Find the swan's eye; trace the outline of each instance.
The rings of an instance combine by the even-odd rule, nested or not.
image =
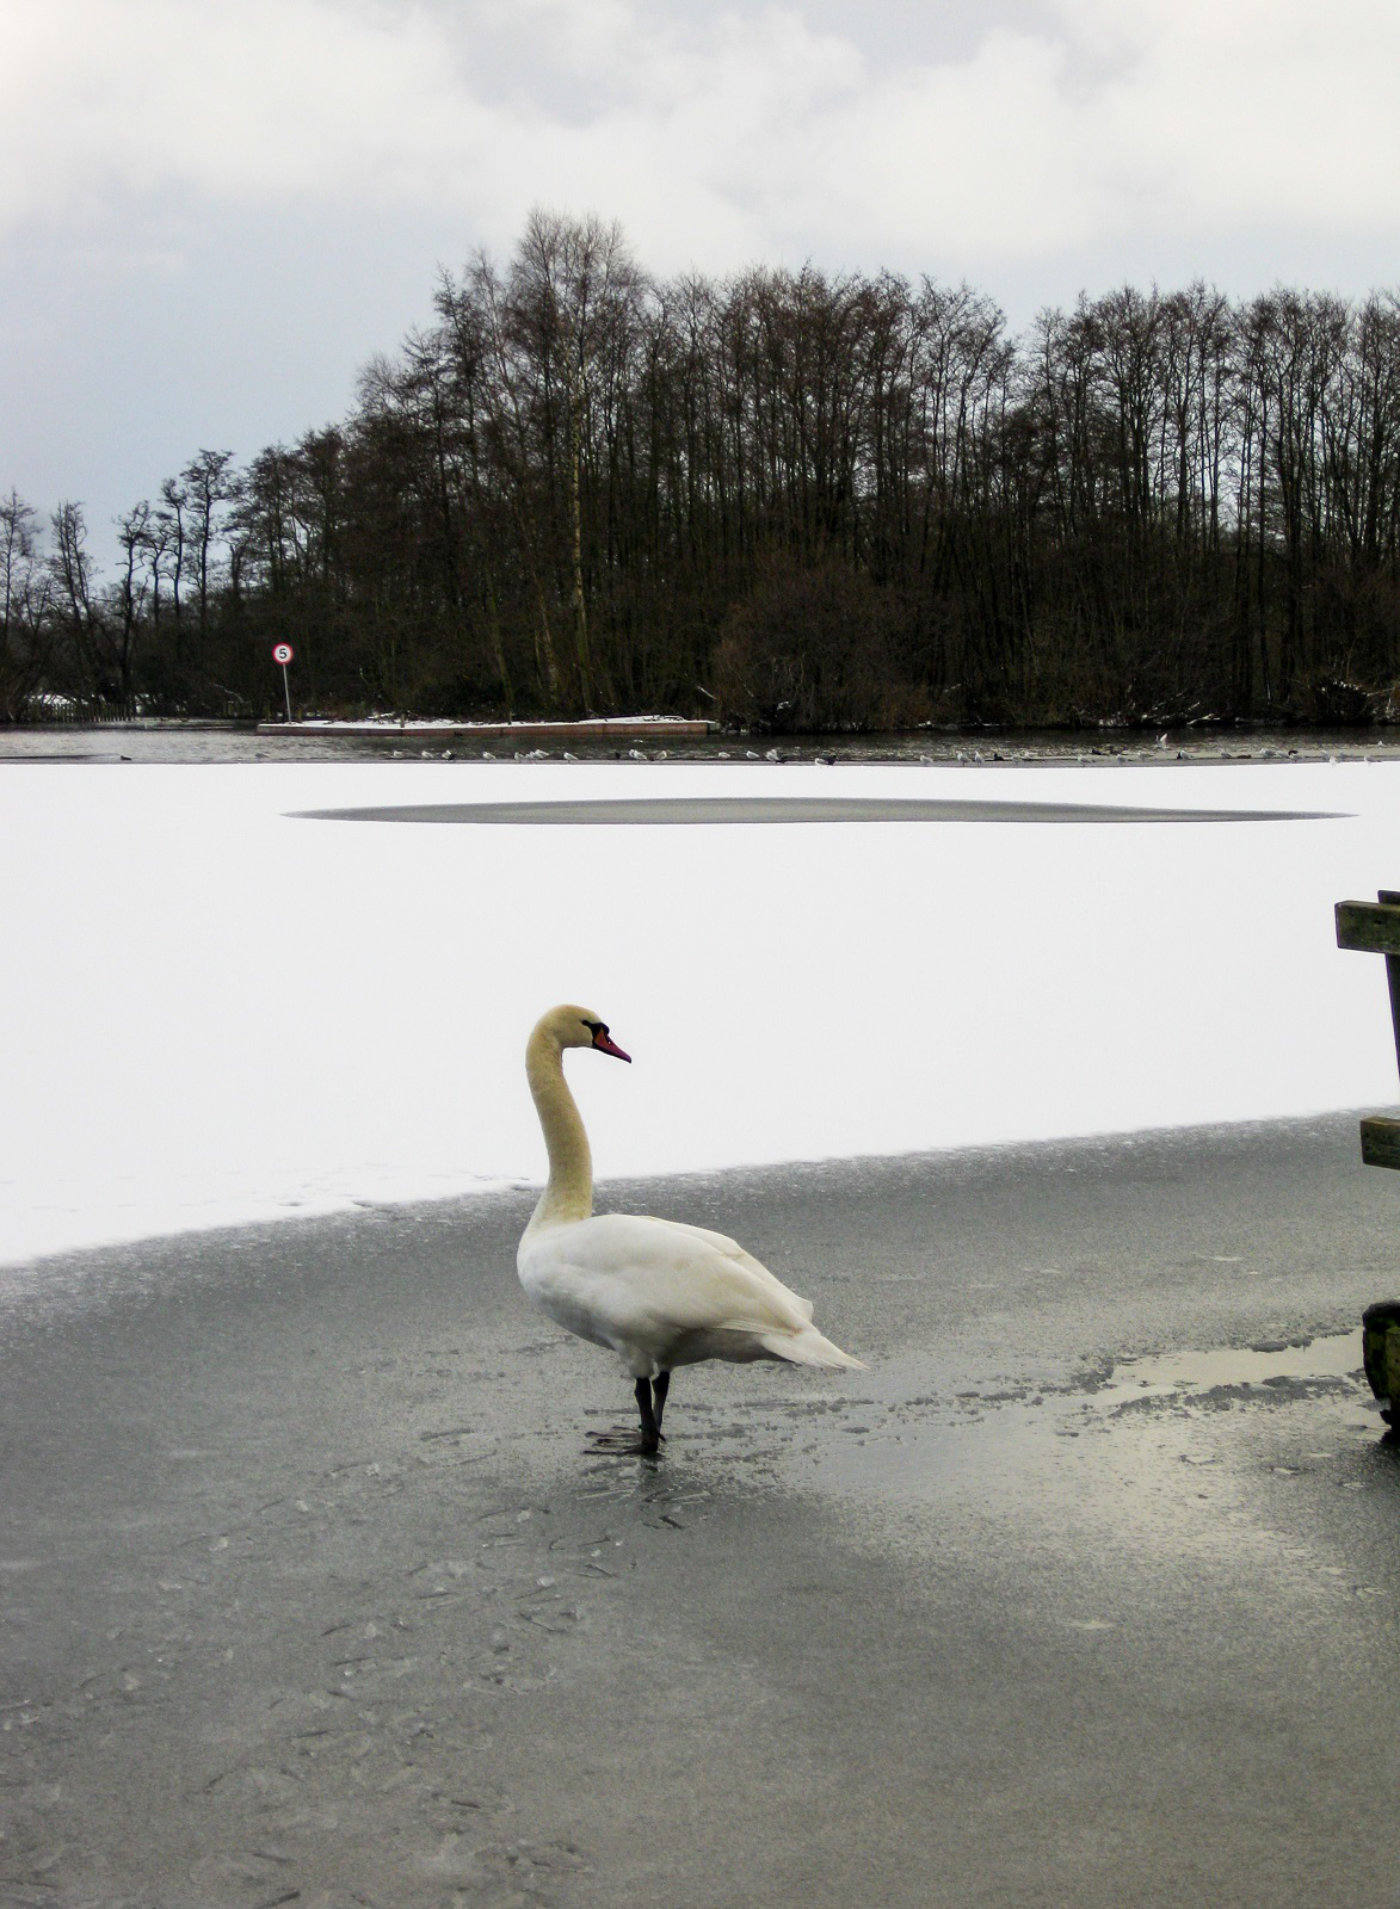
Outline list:
[[[590,1021],[585,1019],[582,1024],[589,1030],[591,1036],[595,1041],[600,1034],[606,1035],[608,1031],[606,1025],[597,1021]]]

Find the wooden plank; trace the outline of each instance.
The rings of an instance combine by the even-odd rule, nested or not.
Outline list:
[[[1340,948],[1360,951],[1379,952],[1389,955],[1400,955],[1400,906],[1346,900],[1335,905],[1337,943]]]
[[[1370,1165],[1400,1169],[1400,1119],[1381,1116],[1364,1117],[1360,1123],[1361,1147],[1363,1162]]]

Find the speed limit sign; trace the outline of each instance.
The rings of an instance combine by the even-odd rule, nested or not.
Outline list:
[[[294,651],[290,644],[284,641],[274,644],[272,651],[272,656],[275,663],[281,667],[283,678],[286,719],[289,725],[292,721],[292,714],[287,667],[293,659]]]

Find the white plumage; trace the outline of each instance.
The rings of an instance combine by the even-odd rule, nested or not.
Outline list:
[[[739,1362],[767,1359],[831,1368],[861,1366],[812,1325],[812,1305],[786,1287],[753,1256],[723,1234],[661,1218],[592,1214],[591,1158],[582,1121],[563,1075],[563,1049],[585,1046],[627,1060],[601,1020],[584,1008],[563,1004],[543,1016],[530,1035],[525,1064],[549,1153],[550,1178],[520,1243],[516,1263],[525,1292],[556,1322],[587,1340],[615,1350],[633,1378],[641,1422],[640,1436],[603,1435],[608,1448],[655,1452],[672,1368],[711,1358]]]

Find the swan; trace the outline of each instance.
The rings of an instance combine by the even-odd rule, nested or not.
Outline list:
[[[633,1380],[641,1430],[593,1434],[602,1449],[655,1455],[673,1367],[711,1359],[742,1362],[766,1359],[827,1368],[862,1368],[862,1362],[837,1347],[812,1324],[812,1309],[731,1238],[703,1228],[654,1217],[593,1214],[591,1154],[582,1118],[563,1074],[563,1050],[582,1047],[630,1062],[599,1016],[578,1005],[562,1004],[542,1015],[528,1038],[525,1068],[548,1151],[549,1179],[520,1241],[516,1265],[525,1293],[557,1323],[583,1338],[616,1351]]]

